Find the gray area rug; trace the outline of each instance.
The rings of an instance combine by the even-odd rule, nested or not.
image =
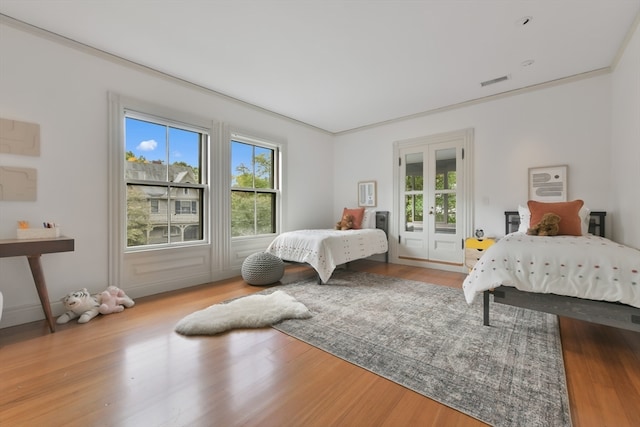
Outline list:
[[[557,317],[553,315],[492,303],[492,327],[482,326],[482,297],[469,307],[461,290],[363,272],[336,271],[327,284],[318,285],[315,278],[262,291],[268,293],[280,288],[308,307],[312,314],[311,319],[286,320],[272,327],[448,406],[494,426],[571,426],[571,421]]]

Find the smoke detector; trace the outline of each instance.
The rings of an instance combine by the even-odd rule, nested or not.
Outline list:
[[[516,26],[520,26],[522,27],[527,25],[531,23],[533,19],[533,17],[531,16],[524,16],[516,21]]]

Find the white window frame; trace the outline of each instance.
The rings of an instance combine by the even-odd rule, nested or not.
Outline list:
[[[207,252],[211,252],[211,213],[212,184],[210,162],[210,153],[215,151],[214,146],[218,133],[218,126],[215,121],[197,115],[160,106],[110,92],[108,96],[109,100],[109,153],[108,157],[109,213],[109,265],[108,269],[109,283],[124,285],[137,281],[152,280],[156,281],[165,276],[167,281],[176,280],[172,275],[155,271],[155,265],[169,265],[165,262],[158,262],[167,258],[176,260],[176,267],[171,270],[177,278],[181,274],[180,267],[187,264],[182,258],[193,254],[195,249],[199,255],[203,252],[197,248],[202,248]],[[203,188],[202,215],[202,232],[203,240],[174,243],[170,245],[146,245],[141,247],[127,248],[126,187],[124,168],[125,144],[125,131],[124,127],[126,111],[137,111],[148,117],[165,118],[168,122],[179,124],[184,128],[205,131],[209,136],[208,144],[203,148],[201,169]],[[189,280],[196,280],[195,275],[202,278],[206,274],[201,267],[205,264],[199,264],[196,272],[193,266],[189,266],[187,271],[194,276],[185,279],[185,283]],[[136,271],[143,271],[147,279],[141,276],[136,279]],[[135,267],[145,262],[144,268]]]
[[[176,183],[170,182],[168,177],[162,181],[155,181],[124,178],[123,188],[126,195],[128,185],[149,185],[176,189],[176,196],[179,196],[179,189],[183,189],[182,193],[185,194],[190,189],[202,190],[201,204],[203,208],[201,220],[202,240],[171,242],[171,238],[165,243],[148,244],[137,246],[128,246],[126,236],[127,231],[126,216],[127,205],[125,201],[125,226],[124,230],[125,238],[125,252],[131,252],[201,244],[208,243],[206,217],[207,207],[209,203],[208,156],[211,135],[209,129],[169,117],[160,117],[153,112],[148,113],[137,108],[124,107],[122,111],[122,123],[128,118],[145,121],[164,126],[177,128],[205,135],[206,141],[202,141],[200,165],[200,183]],[[184,201],[177,197],[175,199],[167,198],[168,218],[172,217],[170,212],[175,211],[176,202],[180,204],[180,211],[174,214],[191,214],[191,204],[189,200],[189,212],[183,212]],[[122,145],[124,150],[126,136],[123,132]],[[168,226],[171,230],[173,226],[170,222]],[[174,232],[169,235],[174,237]],[[122,160],[124,164],[124,154]]]
[[[241,132],[231,132],[228,140],[229,150],[229,168],[231,173],[233,173],[231,161],[231,145],[233,141],[264,148],[274,150],[274,166],[273,164],[274,175],[273,179],[274,183],[274,189],[259,189],[258,192],[275,194],[275,229],[274,233],[257,234],[246,236],[232,236],[231,239],[235,241],[258,239],[275,236],[280,233],[280,227],[282,216],[282,166],[283,144],[270,141],[266,138],[253,137]],[[229,201],[229,219],[232,215],[231,206],[231,194],[235,187],[229,186]],[[231,222],[228,227],[231,236]]]

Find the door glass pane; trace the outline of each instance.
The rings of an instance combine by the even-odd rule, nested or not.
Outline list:
[[[456,193],[449,193],[447,194],[435,194],[435,222],[436,232],[441,233],[448,233],[455,234],[456,230]]]
[[[436,171],[435,190],[441,190],[456,189],[456,152],[455,148],[449,148],[451,149],[436,150]]]
[[[423,231],[423,218],[424,214],[423,205],[423,194],[414,194],[412,195],[405,195],[405,231]]]
[[[405,184],[405,191],[423,191],[423,153],[412,153],[405,156],[406,173]]]
[[[455,234],[456,230],[456,181],[457,177],[456,168],[456,148],[449,148],[435,151],[436,160],[435,183],[435,204],[434,208],[435,222],[435,232],[440,233]]]

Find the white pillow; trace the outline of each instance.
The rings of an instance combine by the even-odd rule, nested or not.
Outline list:
[[[375,229],[376,227],[376,210],[374,209],[365,209],[362,221],[361,228],[364,229]]]
[[[579,216],[581,220],[581,227],[582,235],[588,235],[589,233],[590,213],[590,209],[583,205],[583,206],[579,211]]]
[[[518,232],[525,233],[526,233],[530,225],[530,222],[531,214],[527,206],[518,205],[518,209],[520,221]]]
[[[530,226],[530,222],[531,214],[527,206],[518,205],[518,210],[520,221],[518,232],[526,233]],[[589,208],[583,205],[578,214],[581,220],[581,230],[583,236],[589,234],[590,210]]]

